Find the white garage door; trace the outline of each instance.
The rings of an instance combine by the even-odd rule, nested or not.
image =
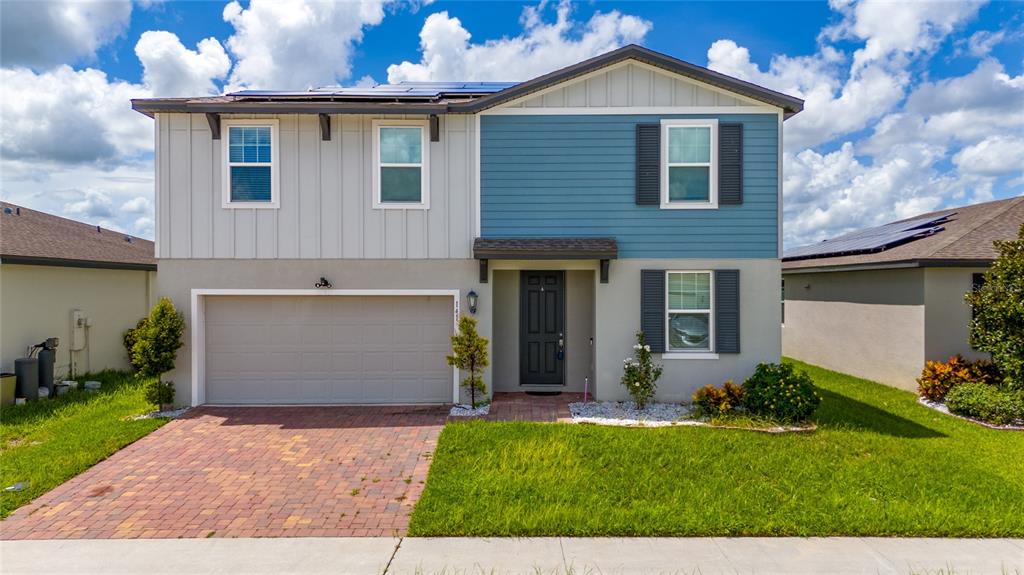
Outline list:
[[[453,327],[453,302],[451,297],[363,296],[214,296],[205,298],[206,349],[205,364],[206,402],[229,404],[372,404],[451,403],[454,377],[445,360]]]

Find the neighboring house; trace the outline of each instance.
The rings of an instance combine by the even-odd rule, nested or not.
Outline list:
[[[186,312],[190,330],[175,373],[179,402],[204,403],[438,403],[458,399],[458,376],[444,361],[458,314],[475,313],[481,334],[491,340],[492,364],[484,375],[490,391],[583,391],[586,386],[602,400],[626,397],[619,381],[637,331],[643,329],[665,368],[658,398],[686,400],[697,386],[748,377],[758,362],[779,360],[780,191],[782,122],[802,109],[802,101],[634,45],[522,83],[408,83],[367,88],[329,88],[298,92],[247,91],[218,97],[134,100],[133,107],[156,120],[158,289]]]
[[[784,297],[783,353],[794,358],[912,391],[926,360],[944,360],[958,353],[968,358],[989,357],[971,348],[969,340],[970,307],[963,298],[982,281],[982,275],[998,255],[992,241],[1015,238],[1024,220],[1024,196],[930,213],[786,251],[783,261]]]
[[[153,242],[114,231],[2,202],[0,206],[0,370],[12,373],[15,359],[25,356],[28,348],[50,337],[60,338],[56,356],[55,377],[109,369],[127,369],[129,365],[122,338],[124,332],[148,313],[155,287],[156,264]]]

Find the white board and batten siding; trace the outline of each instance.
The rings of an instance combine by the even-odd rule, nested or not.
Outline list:
[[[627,62],[601,71],[532,96],[508,104],[505,108],[619,108],[709,107],[768,106],[742,97],[730,95],[719,89],[639,63]]]
[[[470,259],[475,208],[475,180],[476,127],[472,116],[441,116],[440,142],[429,142],[430,210],[373,209],[372,187],[372,120],[403,116],[331,115],[331,141],[322,141],[317,115],[226,115],[222,118],[275,118],[279,119],[280,181],[280,207],[276,209],[222,208],[222,141],[214,141],[204,114],[157,114],[157,258],[208,259]]]

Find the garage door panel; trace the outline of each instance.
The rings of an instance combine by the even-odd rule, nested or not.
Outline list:
[[[429,297],[277,296],[271,297],[208,296],[206,302],[206,396],[209,403],[443,403],[452,400],[452,370],[446,364],[453,312],[451,298]]]

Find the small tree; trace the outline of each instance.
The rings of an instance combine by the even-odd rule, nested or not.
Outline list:
[[[477,331],[475,318],[463,315],[459,320],[459,329],[457,334],[451,337],[452,349],[453,354],[446,357],[448,365],[470,373],[462,382],[462,387],[469,389],[472,407],[477,408],[476,393],[486,393],[486,388],[482,376],[482,369],[489,365],[489,361],[487,348],[489,340],[480,336]]]
[[[984,276],[984,285],[977,290],[967,294],[966,300],[974,308],[974,317],[970,324],[971,343],[977,349],[991,353],[994,362],[1005,377],[1005,384],[1014,389],[1024,389],[1024,225],[1021,225],[1017,240],[997,241],[993,243],[999,252],[999,256]]]
[[[134,369],[138,371],[139,367],[135,362],[133,349],[140,334],[148,323],[148,317],[142,317],[137,323],[136,327],[127,329],[123,335],[123,342],[127,352],[130,365]]]
[[[152,310],[146,322],[137,329],[131,355],[133,364],[137,369],[136,376],[143,378],[154,378],[147,385],[146,396],[148,400],[158,404],[161,408],[174,402],[174,383],[160,381],[163,374],[174,369],[177,351],[183,345],[182,336],[184,329],[184,319],[182,314],[177,311],[169,298],[163,296]]]
[[[655,394],[658,380],[662,373],[662,366],[653,364],[650,345],[646,344],[644,332],[636,332],[637,343],[633,347],[635,357],[625,358],[624,363],[624,374],[620,383],[625,386],[632,397],[638,409],[644,409],[647,403]]]

